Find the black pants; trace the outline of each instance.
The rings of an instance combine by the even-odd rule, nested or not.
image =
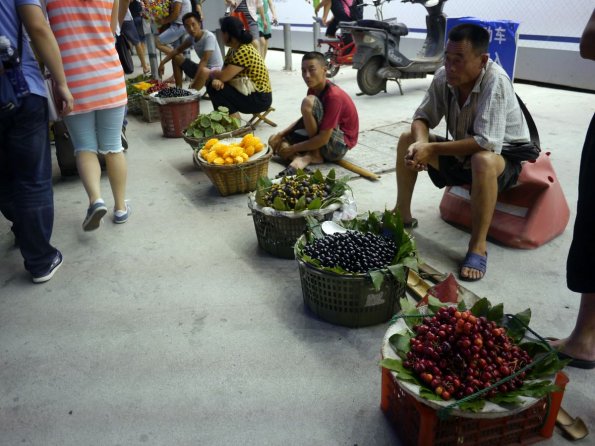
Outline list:
[[[248,114],[264,112],[272,105],[272,93],[267,93],[255,92],[247,96],[244,95],[231,86],[226,84],[221,90],[215,90],[209,81],[206,88],[215,110],[220,106],[228,107],[230,115],[237,112]]]
[[[595,243],[595,114],[589,126],[582,152],[579,176],[577,212],[574,228],[573,237],[567,261],[567,285],[570,290],[581,293],[591,293],[595,292]]]

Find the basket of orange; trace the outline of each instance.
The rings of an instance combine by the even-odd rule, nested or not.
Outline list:
[[[259,177],[268,175],[268,166],[273,151],[251,132],[240,138],[228,138],[224,139],[212,138],[206,141],[201,149],[194,152],[194,160],[204,171],[222,196],[253,191],[257,186],[257,181]]]

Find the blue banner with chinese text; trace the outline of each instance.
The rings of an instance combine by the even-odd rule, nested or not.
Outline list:
[[[489,48],[490,54],[490,58],[503,67],[511,79],[514,79],[514,73],[517,47],[519,23],[507,20],[493,21],[482,20],[474,17],[462,17],[458,18],[447,18],[446,29],[446,37],[451,28],[462,23],[473,23],[481,26],[488,30],[490,34],[490,43]]]

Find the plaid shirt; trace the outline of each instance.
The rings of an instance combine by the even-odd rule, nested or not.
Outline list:
[[[504,70],[490,59],[476,82],[471,93],[462,107],[458,106],[458,89],[446,85],[446,78],[444,66],[437,70],[421,104],[415,113],[413,119],[421,119],[426,121],[431,129],[435,128],[446,114],[446,105],[448,101],[447,87],[452,93],[448,113],[448,131],[457,140],[473,137],[482,148],[500,154],[503,143],[530,142],[529,131],[513,89],[512,83]]]

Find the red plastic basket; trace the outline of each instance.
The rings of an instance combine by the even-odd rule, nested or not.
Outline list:
[[[486,446],[527,445],[541,441],[551,437],[563,395],[565,386],[568,382],[568,376],[562,372],[558,372],[555,382],[562,390],[550,394],[549,398],[544,398],[527,408],[512,415],[487,419],[452,416],[444,420],[439,418],[436,410],[419,401],[402,389],[394,375],[389,370],[382,368],[382,387],[381,408],[392,423],[403,445],[410,446]]]
[[[159,110],[163,135],[166,137],[175,138],[179,138],[183,137],[183,131],[188,127],[191,122],[195,120],[199,113],[199,102],[197,98],[197,101],[163,104],[159,104]]]

